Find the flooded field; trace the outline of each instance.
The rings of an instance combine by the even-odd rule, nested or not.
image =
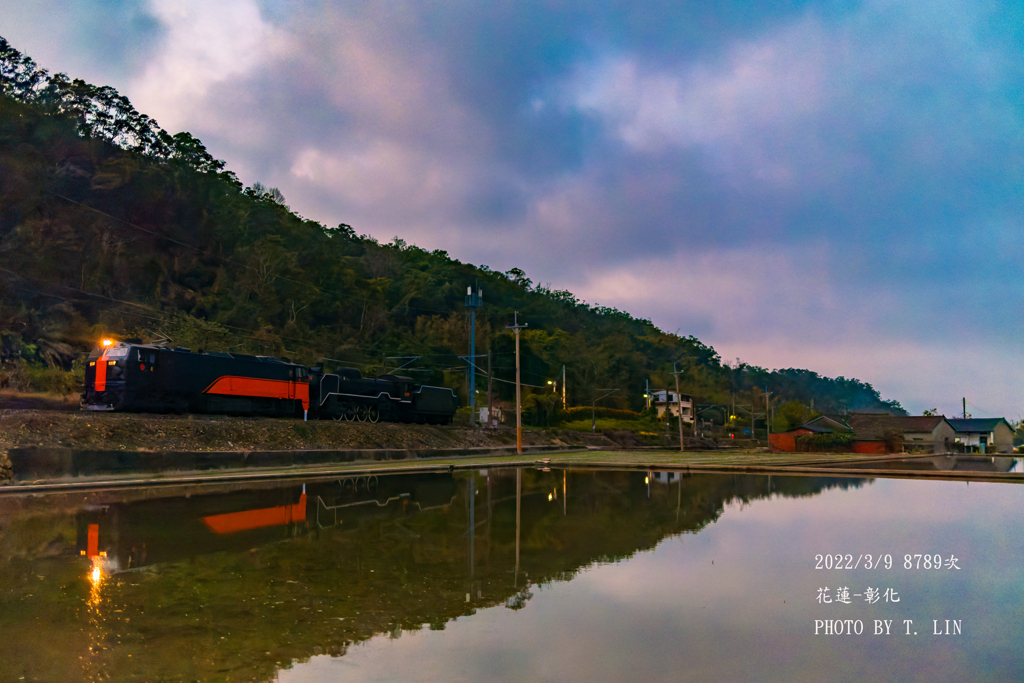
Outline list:
[[[617,681],[1003,681],[1024,679],[1020,612],[1024,602],[1024,487],[1003,483],[629,471],[543,470],[530,468],[423,474],[385,474],[252,487],[187,487],[0,497],[0,679],[32,681],[413,681],[460,680]]]

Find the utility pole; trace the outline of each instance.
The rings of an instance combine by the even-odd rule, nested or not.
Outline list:
[[[563,363],[562,372],[562,396],[563,410],[567,409],[566,408],[566,367]]]
[[[679,380],[679,376],[680,372],[676,370],[676,362],[673,365],[673,375],[675,376],[677,399],[678,420],[680,444],[680,452],[684,451],[683,427],[682,420],[682,407]],[[666,401],[666,410],[668,405]]]
[[[966,399],[964,396],[963,398],[963,419],[967,419],[966,403]]]
[[[750,438],[756,443],[755,421],[754,402],[754,396],[755,392],[754,389],[751,389],[751,396],[752,402],[750,408],[751,423]]]
[[[488,378],[487,397],[488,419],[488,426],[492,425],[494,419],[493,414],[492,373],[492,357],[491,350],[488,348],[487,359],[487,368]]]
[[[666,430],[666,443],[669,439],[670,417],[670,392],[668,387],[666,384],[665,391],[665,405],[664,414]]]
[[[769,399],[770,393],[767,389],[767,386],[765,386],[766,412],[765,411],[766,425],[766,440],[770,449],[770,410]]]
[[[522,435],[521,412],[521,394],[520,371],[520,353],[519,330],[528,326],[527,322],[519,326],[517,319],[518,312],[515,312],[514,322],[513,326],[507,326],[507,329],[512,329],[515,334],[516,374],[516,414],[517,436],[517,454],[522,454]]]
[[[468,388],[470,412],[469,422],[471,427],[476,424],[475,409],[475,363],[476,359],[475,352],[475,309],[482,306],[482,290],[479,290],[474,294],[472,286],[468,286],[465,304],[469,310],[470,316],[470,342],[468,366]]]

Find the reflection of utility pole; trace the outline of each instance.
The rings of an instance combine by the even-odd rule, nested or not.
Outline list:
[[[676,471],[678,486],[677,500],[676,523],[678,524],[679,520],[681,505],[681,483],[682,479],[681,474],[683,473]]]
[[[471,285],[467,289],[467,295],[465,301],[465,305],[469,309],[470,317],[470,343],[468,368],[468,386],[470,413],[470,418],[469,422],[471,427],[476,424],[476,419],[474,414],[475,408],[475,374],[476,370],[475,341],[475,309],[482,306],[482,291],[478,289],[475,294]]]
[[[469,570],[470,592],[467,596],[467,603],[474,589],[475,567],[475,497],[476,493],[475,484],[475,472],[471,472],[469,482],[469,515],[470,519],[469,528]]]
[[[566,488],[566,470],[563,470],[563,516],[567,515],[567,509]]]
[[[486,481],[487,489],[487,567],[490,568],[491,553],[492,545],[491,527],[492,523],[492,481],[490,471],[488,468]]]
[[[682,420],[682,406],[679,382],[679,376],[680,372],[676,370],[676,362],[673,365],[673,375],[675,376],[677,399],[677,404],[678,420],[680,444],[680,452],[684,451],[683,427]],[[668,406],[667,401],[665,406]]]
[[[507,326],[507,329],[512,329],[515,334],[516,374],[516,413],[517,435],[517,454],[522,454],[522,437],[521,414],[521,395],[520,372],[520,353],[519,330],[528,326],[527,322],[519,326],[517,319],[517,312],[515,312],[514,322],[513,326]]]
[[[521,508],[522,472],[522,467],[516,469],[516,535],[515,558],[515,584],[517,587],[517,581],[520,562],[520,530]]]

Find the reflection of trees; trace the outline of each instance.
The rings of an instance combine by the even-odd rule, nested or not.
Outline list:
[[[528,600],[533,597],[533,593],[527,588],[523,588],[511,595],[505,602],[505,607],[512,610],[518,610],[523,608]]]
[[[524,470],[521,503],[521,572],[515,575],[516,517],[515,472],[510,470],[475,476],[476,501],[469,505],[469,476],[459,477],[455,499],[432,482],[438,500],[447,495],[448,504],[427,509],[398,496],[385,505],[358,505],[343,509],[338,526],[321,529],[309,521],[301,527],[271,529],[248,545],[161,547],[163,530],[187,523],[200,507],[216,508],[217,500],[175,499],[111,506],[124,522],[120,528],[125,536],[157,530],[146,542],[151,556],[166,558],[163,564],[114,575],[102,583],[101,610],[93,615],[85,608],[90,597],[87,559],[69,555],[68,513],[51,516],[52,529],[63,529],[63,549],[41,547],[37,540],[48,535],[38,515],[7,518],[0,535],[0,584],[11,589],[0,596],[0,655],[30,676],[50,680],[88,660],[87,670],[119,680],[272,680],[280,668],[318,654],[343,655],[348,646],[383,633],[397,638],[404,631],[445,628],[448,621],[486,607],[523,608],[534,585],[569,579],[593,563],[617,561],[649,548],[673,534],[696,532],[719,517],[727,504],[775,495],[808,496],[829,487],[858,485],[858,480],[712,475],[686,476],[669,484],[644,484],[645,472],[572,472]],[[294,501],[294,486],[253,497],[253,505]],[[28,538],[34,539],[28,553],[10,546]],[[376,497],[387,500],[383,490],[392,485],[383,475]],[[469,531],[471,513],[477,526],[471,543]],[[353,500],[340,492],[331,504]]]

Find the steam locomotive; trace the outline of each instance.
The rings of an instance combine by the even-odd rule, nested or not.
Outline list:
[[[188,349],[107,341],[89,355],[81,404],[84,409],[100,411],[203,413],[296,417],[376,422],[380,420],[437,424],[451,423],[459,402],[451,388],[418,385],[409,377],[388,374],[375,377],[363,377],[358,370],[344,369],[336,373],[324,373],[321,368],[311,368],[277,357],[209,352],[193,352]]]

